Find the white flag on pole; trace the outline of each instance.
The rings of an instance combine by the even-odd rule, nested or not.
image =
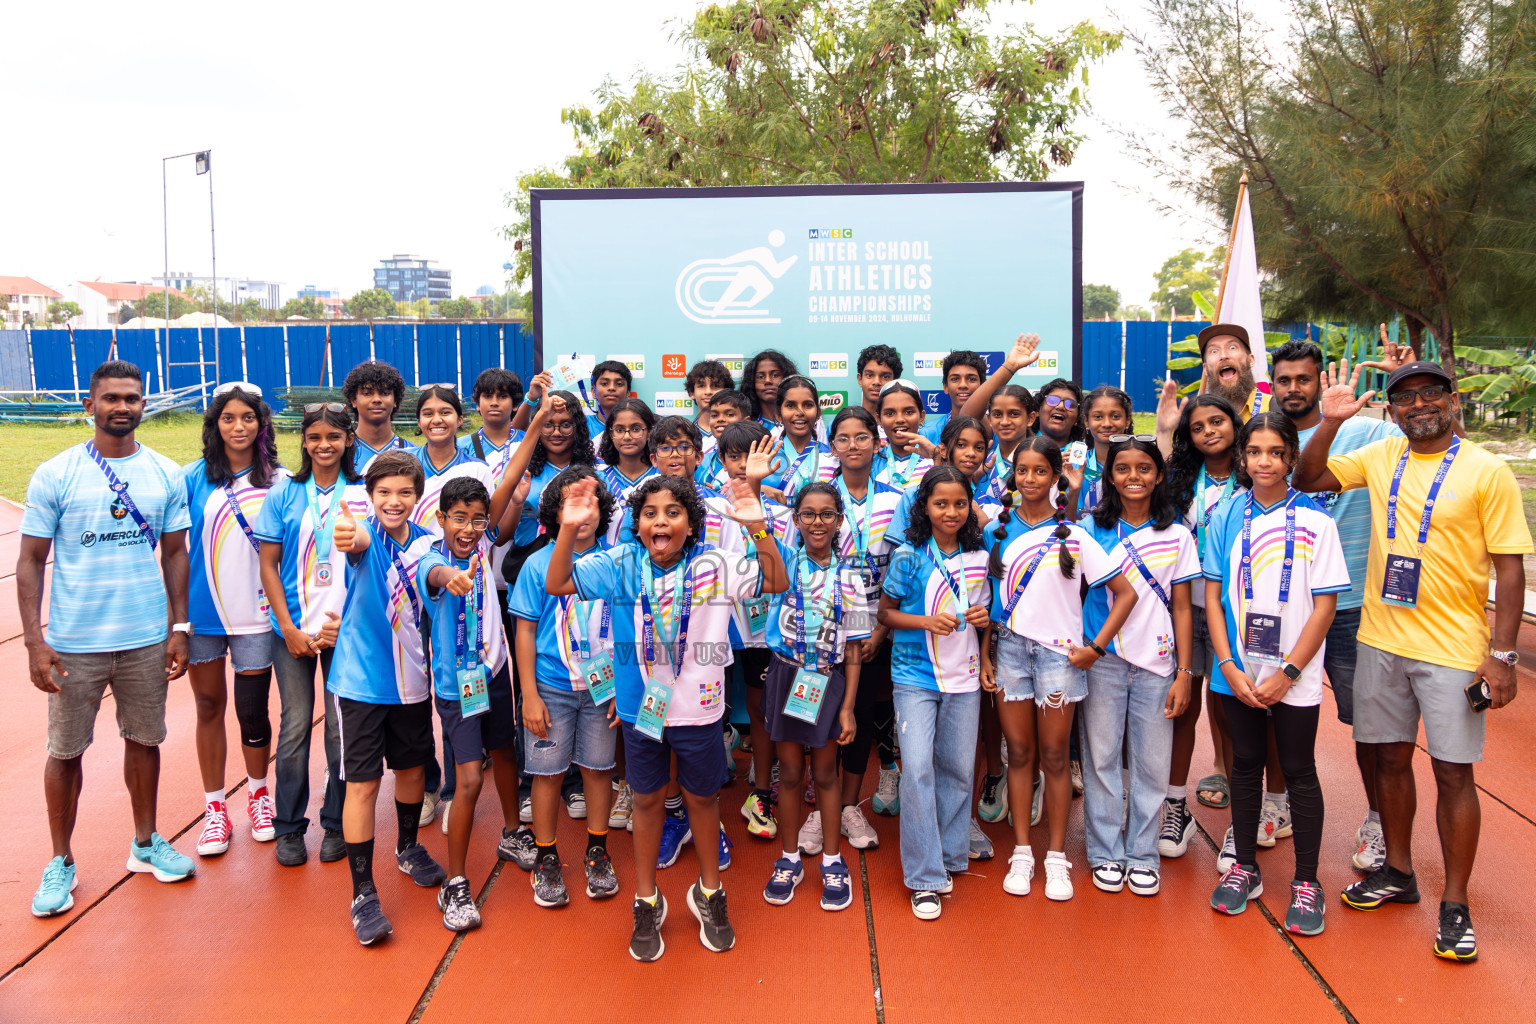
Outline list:
[[[1231,251],[1228,259],[1227,274],[1221,296],[1221,305],[1216,318],[1218,322],[1241,325],[1247,330],[1254,359],[1254,379],[1265,384],[1260,390],[1267,393],[1269,380],[1252,217],[1247,189],[1243,187],[1231,234]]]

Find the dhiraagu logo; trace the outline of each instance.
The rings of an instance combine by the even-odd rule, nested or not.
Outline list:
[[[939,377],[942,373],[942,362],[947,353],[941,352],[915,352],[914,357],[914,377]]]
[[[671,415],[691,415],[694,410],[694,402],[686,391],[659,391],[654,394],[653,409],[658,416]]]
[[[610,354],[607,359],[623,363],[630,371],[634,379],[645,379],[645,356],[641,354]]]
[[[809,356],[810,373],[823,376],[838,377],[847,377],[849,373],[849,358],[847,352],[811,352]]]
[[[702,258],[689,263],[680,271],[675,284],[675,298],[680,311],[691,320],[703,324],[776,324],[782,321],[764,304],[775,288],[774,284],[799,260],[796,254],[780,261],[774,250],[785,245],[785,232],[775,227],[767,235],[768,245],[748,248],[728,256]]]
[[[739,376],[744,369],[745,357],[740,353],[733,354],[706,354],[705,359],[720,362],[732,376]]]

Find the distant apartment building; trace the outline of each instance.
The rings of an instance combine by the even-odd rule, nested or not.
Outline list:
[[[217,282],[220,299],[238,305],[254,297],[265,308],[276,310],[282,306],[281,283],[248,278],[220,277]],[[184,291],[193,287],[206,288],[213,282],[211,277],[173,271],[168,278],[159,276],[152,278],[153,283],[162,284],[168,281],[171,288]]]
[[[163,295],[163,286],[123,282],[98,281],[73,281],[64,288],[68,299],[80,305],[81,314],[70,323],[76,329],[107,329],[124,322],[132,316],[132,307],[146,297]],[[154,317],[163,316],[161,310],[152,303],[148,315]],[[173,288],[172,295],[181,296],[181,292]]]
[[[412,302],[424,298],[435,303],[452,297],[451,274],[450,270],[437,268],[436,263],[418,256],[406,254],[397,254],[381,261],[381,266],[374,268],[374,287],[386,290],[397,301]]]
[[[46,326],[48,305],[64,297],[60,293],[28,277],[0,275],[0,296],[5,299],[6,308],[0,311],[0,327],[15,329],[26,326],[30,315],[32,323],[39,327]]]
[[[344,297],[339,289],[321,289],[311,284],[306,284],[295,293],[297,298],[312,297],[318,299],[343,299]]]

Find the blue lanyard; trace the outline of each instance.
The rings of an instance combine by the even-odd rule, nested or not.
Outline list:
[[[478,432],[485,446],[489,446],[494,451],[498,451],[501,457],[499,465],[495,468],[495,478],[498,483],[505,471],[510,459],[513,441],[510,430],[506,444],[498,448],[489,439],[482,427]]]
[[[116,493],[119,501],[134,521],[141,532],[148,540],[152,553],[157,549],[158,540],[153,530],[128,493],[128,484],[120,481],[106,460],[96,448],[93,441],[86,441],[85,448],[104,475],[110,489]]]
[[[567,635],[571,657],[583,661],[591,659],[589,620],[591,607],[594,602],[586,601],[579,601],[572,597],[565,602],[567,618]],[[610,604],[602,600],[603,612],[600,622],[599,643],[604,645],[609,637],[611,618]],[[599,545],[595,545],[587,551],[598,550]]]
[[[900,471],[896,470],[894,461],[888,458],[887,465],[887,474],[893,485],[901,489],[905,489],[915,468],[920,456],[918,452],[914,451],[906,459]]]
[[[603,471],[603,477],[611,493],[616,501],[621,500],[630,491],[652,475],[657,475],[657,471],[652,467],[648,467],[637,480],[630,482],[614,467],[605,467]]]
[[[1459,450],[1461,438],[1455,437],[1443,457],[1426,497],[1418,537],[1420,550],[1427,542],[1435,500]],[[1387,537],[1390,550],[1395,537],[1397,521],[1397,507],[1399,487],[1410,457],[1410,450],[1406,448],[1397,465],[1392,480],[1387,505]]]
[[[962,629],[967,605],[966,597],[962,589],[962,584],[957,583],[947,567],[944,556],[931,536],[925,549],[925,553],[945,582],[956,603],[957,609],[955,613]],[[961,571],[961,580],[964,580],[965,567],[962,560]]]
[[[226,483],[223,488],[227,503],[243,532],[254,550],[259,554],[260,548],[260,541],[256,538],[253,529],[243,514],[238,500],[230,483]]]
[[[312,476],[305,482],[305,487],[313,523],[313,531],[317,560],[323,562],[329,560],[333,532],[342,497],[343,482],[340,475],[330,490],[330,501],[329,516],[321,511],[319,500],[319,489]]]
[[[873,568],[873,561],[868,552],[870,526],[875,504],[875,483],[872,478],[868,483],[865,500],[861,503],[855,502],[841,476],[837,476],[836,484],[844,503],[846,521],[849,523],[853,552],[859,564],[866,569]],[[861,505],[863,512],[862,517],[854,518],[853,509],[856,504]]]
[[[814,453],[816,457],[812,462],[811,479],[805,482],[810,482],[815,479],[819,468],[820,445],[813,435],[802,450],[798,453],[781,479],[791,484],[798,478],[800,466],[807,456]],[[786,494],[795,488],[786,487]]]
[[[988,485],[988,492],[1001,504],[1003,495],[1007,488],[1006,481],[1011,478],[1013,465],[1011,460],[1004,459],[999,452],[996,458]]]
[[[1139,553],[1125,533],[1123,521],[1118,521],[1117,526],[1117,534],[1129,557],[1145,581],[1163,603],[1166,608],[1171,606],[1171,601],[1164,589],[1148,569]],[[1293,541],[1294,531],[1294,514],[1292,510],[1288,523],[1288,537]],[[1288,577],[1284,585],[1288,594]]]
[[[693,590],[693,568],[690,560],[685,553],[683,561],[688,563],[686,570],[679,573],[680,579],[674,583],[670,612],[671,626],[662,621],[660,633],[675,631],[676,658],[672,663],[673,678],[676,679],[682,665],[690,619]],[[656,660],[656,645],[658,638],[656,618],[661,612],[659,598],[653,596],[652,565],[648,557],[640,567],[642,587],[643,646],[648,676]]]
[[[1235,467],[1229,470],[1222,493],[1217,500],[1209,505],[1205,505],[1205,495],[1208,488],[1206,467],[1202,463],[1196,485],[1196,500],[1202,510],[1196,524],[1197,554],[1203,559],[1206,543],[1206,537],[1211,517],[1216,507],[1234,492]]]
[[[797,558],[795,599],[797,614],[795,618],[795,647],[799,663],[820,672],[821,646],[817,643],[812,645],[811,660],[807,661],[806,655],[805,612],[805,593],[810,583],[805,564],[811,560],[803,549]],[[827,585],[832,591],[831,601],[834,623],[841,627],[843,606],[839,563],[834,552],[827,570]],[[828,670],[836,661],[835,643],[834,649],[828,652]]]
[[[1034,575],[1041,565],[1046,554],[1055,547],[1059,540],[1053,536],[1039,547],[1025,571],[1011,592],[1005,607],[1004,621],[1010,617]]]
[[[416,626],[419,630],[421,621],[421,610],[418,596],[415,587],[400,558],[399,547],[382,527],[375,516],[368,519],[370,525],[389,551],[396,573],[411,606]]]
[[[456,669],[465,670],[468,660],[468,633],[473,629],[477,659],[489,660],[484,638],[484,621],[479,609],[483,608],[484,592],[484,564],[476,566],[471,594],[461,597],[461,608],[457,619],[455,637]],[[397,556],[395,561],[397,572],[402,570]],[[442,544],[444,553],[448,554],[446,546]]]
[[[1280,580],[1278,601],[1283,605],[1288,602],[1295,551],[1295,529],[1297,492],[1289,487],[1285,504],[1286,518],[1284,558]],[[1241,572],[1245,601],[1252,604],[1254,597],[1251,560],[1251,529],[1255,500],[1250,491],[1245,507],[1241,553],[1242,559]]]

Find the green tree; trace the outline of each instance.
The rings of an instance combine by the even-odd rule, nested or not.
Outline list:
[[[1416,347],[1426,329],[1440,342],[1441,361],[1452,370],[1457,327],[1523,334],[1536,325],[1536,217],[1536,133],[1529,128],[1536,95],[1532,39],[1536,37],[1536,7],[1525,0],[1295,0],[1284,33],[1257,20],[1260,6],[1235,0],[1151,0],[1153,31],[1136,42],[1151,81],[1187,125],[1184,143],[1143,156],[1214,216],[1230,217],[1241,173],[1247,172],[1260,266],[1272,282],[1266,305],[1280,317],[1403,318]]]
[[[238,322],[255,322],[271,318],[271,311],[264,307],[259,299],[252,297],[248,297],[235,308],[232,319]]]
[[[166,317],[167,300],[164,291],[149,294],[129,307],[124,307],[126,315],[121,316],[123,322],[136,317],[149,317],[162,319]],[[198,306],[192,301],[176,290],[171,290],[169,297],[169,318],[173,320],[189,313],[198,311]]]
[[[1120,304],[1120,293],[1110,285],[1086,284],[1082,288],[1082,315],[1084,319],[1098,320],[1113,314]]]
[[[528,188],[1035,180],[1070,162],[1081,137],[1073,126],[1084,107],[1089,64],[1119,47],[1120,37],[1084,21],[1053,37],[1025,28],[995,32],[989,18],[995,0],[852,0],[836,5],[808,0],[737,0],[708,6],[681,24],[678,34],[686,63],[673,77],[640,74],[628,88],[608,79],[596,91],[596,105],[566,108],[561,119],[574,130],[575,151],[559,169],[542,169],[523,176],[507,199],[517,220],[504,230],[515,251],[514,282],[522,284],[531,270]]]
[[[285,320],[298,316],[308,319],[323,319],[325,314],[323,306],[315,296],[306,296],[288,300],[278,312],[277,319]]]
[[[437,308],[437,314],[445,318],[462,319],[477,318],[482,315],[480,305],[471,299],[462,296],[456,299],[451,298],[440,302]]]
[[[1196,305],[1193,295],[1198,291],[1208,297],[1215,296],[1225,256],[1224,247],[1219,247],[1207,253],[1193,248],[1187,248],[1167,259],[1154,276],[1156,287],[1148,301],[1152,309],[1161,315],[1172,309],[1185,314],[1193,312]]]
[[[79,315],[81,311],[79,305],[73,301],[64,300],[50,303],[47,310],[47,320],[50,325],[57,326],[62,326],[69,320]]]
[[[1151,320],[1155,318],[1152,312],[1138,304],[1131,304],[1120,307],[1113,315],[1114,319],[1127,320]]]
[[[395,301],[387,290],[380,288],[373,288],[357,293],[347,300],[344,308],[349,315],[357,319],[376,319],[388,317],[395,313]]]

